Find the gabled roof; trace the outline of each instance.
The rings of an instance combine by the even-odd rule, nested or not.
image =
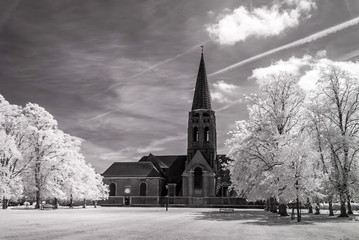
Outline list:
[[[152,163],[153,162],[114,162],[102,175],[102,176],[107,177],[162,177],[158,170],[155,167]]]
[[[150,153],[149,156],[144,156],[138,161],[141,162],[151,161],[155,160],[160,168],[165,169],[171,168],[172,164],[176,162],[177,161],[181,161],[185,162],[187,157],[186,155],[171,155],[159,156],[155,156]]]
[[[205,109],[211,109],[211,97],[208,84],[205,65],[203,54],[203,51],[202,51],[200,64],[199,67],[197,78],[194,95],[192,106],[192,110]]]
[[[203,169],[201,170],[207,171],[214,174],[214,172],[213,170],[208,163],[201,152],[202,151],[197,150],[195,154],[192,158],[189,163],[186,167],[184,171],[185,172],[190,172],[194,170],[194,168],[195,168],[199,166]]]
[[[165,156],[157,156],[158,160],[159,158],[163,164],[168,168],[170,168],[174,162],[178,161],[176,160],[182,161],[186,161],[187,157],[186,155],[169,155]]]

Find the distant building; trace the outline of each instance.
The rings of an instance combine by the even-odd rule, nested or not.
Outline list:
[[[109,185],[110,191],[110,196],[108,203],[115,204],[123,200],[123,203],[129,205],[135,203],[154,204],[158,204],[161,196],[177,196],[189,199],[196,199],[191,202],[186,199],[185,203],[190,205],[194,201],[200,201],[196,203],[201,205],[201,199],[219,196],[228,196],[229,176],[228,171],[223,169],[222,163],[229,160],[223,155],[217,155],[216,119],[215,114],[211,107],[211,97],[207,79],[205,64],[202,51],[191,111],[189,113],[188,121],[187,142],[188,146],[186,155],[155,156],[151,154],[143,157],[137,162],[115,162],[102,174],[104,178],[104,182]],[[148,198],[138,198],[146,196]]]

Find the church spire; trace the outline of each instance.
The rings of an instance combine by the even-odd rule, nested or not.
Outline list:
[[[201,59],[198,72],[196,84],[193,101],[192,106],[192,110],[203,109],[207,109],[211,110],[211,97],[209,89],[208,84],[205,65],[203,54],[203,46],[201,46],[202,50],[201,55]]]

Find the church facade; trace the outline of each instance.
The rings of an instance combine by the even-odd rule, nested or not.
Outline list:
[[[122,203],[126,205],[139,204],[143,202],[147,204],[158,204],[162,196],[176,197],[186,199],[184,202],[188,204],[192,203],[189,199],[195,199],[212,198],[218,196],[228,196],[229,174],[227,170],[223,169],[223,163],[228,161],[225,155],[217,155],[217,148],[216,123],[215,111],[212,110],[211,103],[211,96],[207,79],[205,63],[202,50],[195,88],[191,111],[188,116],[187,145],[187,155],[176,155],[156,156],[151,153],[147,156],[142,157],[138,162],[114,162],[103,174],[105,184],[109,184],[110,192],[108,203]]]

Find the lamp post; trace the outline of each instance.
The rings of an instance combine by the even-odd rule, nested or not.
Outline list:
[[[168,194],[169,189],[168,184],[165,186],[167,191],[166,196],[166,211],[168,211],[169,199],[169,192]]]
[[[125,206],[128,205],[130,205],[130,201],[131,187],[127,186],[127,188],[126,186],[124,191],[125,195]]]

